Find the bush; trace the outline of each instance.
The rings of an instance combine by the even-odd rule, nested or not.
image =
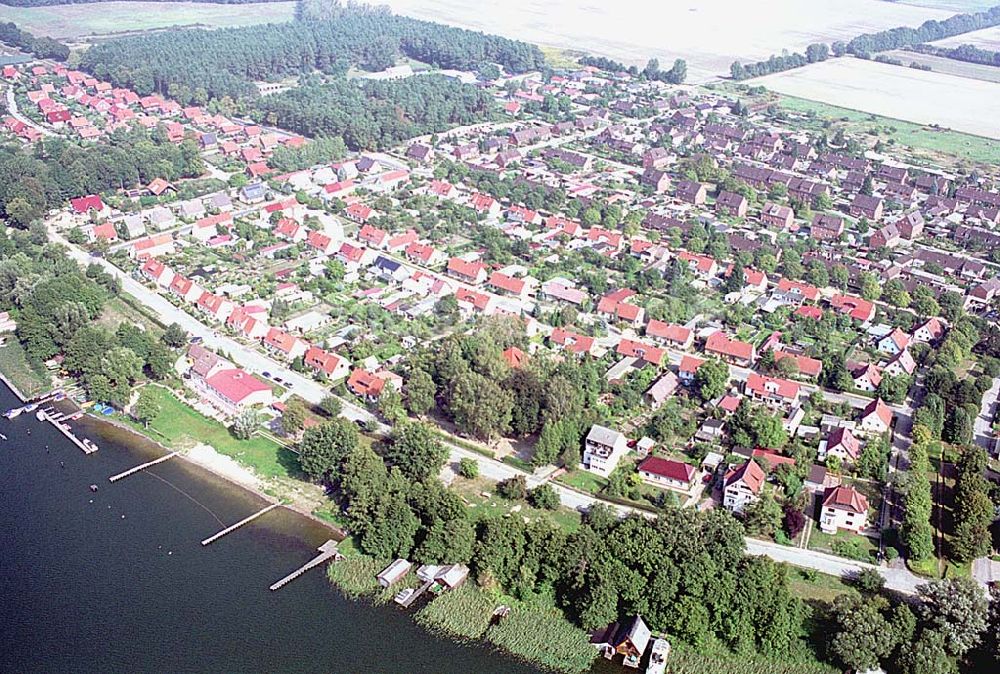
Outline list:
[[[862,569],[852,576],[852,584],[862,592],[868,594],[877,594],[882,590],[886,582],[884,577],[877,571],[873,569]]]
[[[479,476],[479,465],[474,459],[468,458],[462,458],[459,463],[459,467],[458,472],[460,476],[469,479],[473,479]]]
[[[529,492],[529,501],[531,505],[539,509],[552,510],[557,509],[560,503],[560,499],[558,494],[552,486],[547,484],[542,484]]]
[[[525,477],[520,475],[497,483],[496,488],[497,494],[503,498],[509,500],[522,500],[526,498],[527,494],[527,487]]]

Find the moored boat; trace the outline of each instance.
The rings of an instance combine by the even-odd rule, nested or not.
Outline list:
[[[664,674],[666,667],[666,660],[670,652],[670,642],[661,637],[656,639],[653,643],[649,663],[646,669],[646,674]]]

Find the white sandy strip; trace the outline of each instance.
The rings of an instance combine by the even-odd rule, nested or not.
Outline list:
[[[183,456],[192,462],[224,478],[254,491],[259,491],[263,485],[260,479],[248,468],[241,465],[233,458],[220,454],[211,446],[204,444],[200,444],[184,452]]]

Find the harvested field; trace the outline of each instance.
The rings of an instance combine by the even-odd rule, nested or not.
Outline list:
[[[758,3],[709,0],[651,3],[644,0],[593,0],[582,6],[573,0],[513,0],[503,3],[480,3],[467,0],[387,0],[387,5],[399,13],[566,49],[587,51],[641,66],[651,57],[657,57],[665,67],[676,57],[688,60],[690,80],[698,83],[727,73],[732,60],[760,60],[785,49],[803,50],[810,42],[848,40],[861,33],[903,25],[916,26],[928,19],[941,19],[953,15],[954,11],[910,6],[876,0],[816,0],[807,3],[796,0],[769,0],[765,9]]]
[[[936,125],[990,138],[1000,138],[1000,84],[845,57],[756,79],[751,82],[782,94],[819,101],[833,105],[927,125]]]
[[[963,62],[959,60],[902,50],[893,50],[885,55],[901,60],[907,67],[912,62],[924,65],[930,66],[933,72],[960,77],[965,77],[1000,83],[1000,67]]]
[[[34,34],[69,40],[73,40],[87,36],[130,32],[177,26],[227,27],[273,22],[283,22],[292,20],[295,2],[283,2],[256,4],[220,4],[181,2],[103,2],[91,4],[76,4],[36,7],[17,7],[3,6],[3,21],[13,21],[21,28]]]

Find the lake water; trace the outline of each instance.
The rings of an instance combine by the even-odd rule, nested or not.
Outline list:
[[[281,508],[203,548],[199,541],[265,506],[259,498],[183,461],[171,460],[112,484],[106,478],[162,454],[156,447],[106,425],[82,419],[72,424],[101,448],[88,457],[47,424],[26,413],[13,421],[0,418],[0,431],[10,438],[0,445],[0,672],[248,672],[526,674],[537,670],[478,645],[461,644],[429,635],[402,610],[343,599],[328,583],[321,569],[314,569],[274,593],[267,588],[317,554],[315,548],[332,536],[324,526]],[[15,406],[16,398],[0,383],[0,410]]]

